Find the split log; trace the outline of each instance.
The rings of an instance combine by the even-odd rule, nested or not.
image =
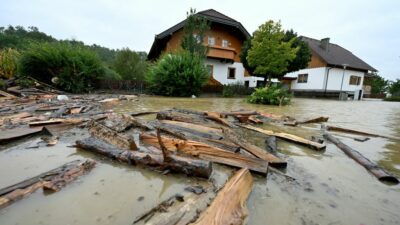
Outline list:
[[[42,188],[45,190],[58,191],[68,183],[69,183],[76,179],[77,177],[87,173],[95,166],[95,161],[89,160],[82,163],[79,159],[75,161],[71,162],[52,170],[8,187],[4,188],[0,190],[0,208],[5,207],[16,201],[25,197],[34,192],[38,189]]]
[[[83,122],[83,119],[79,118],[66,118],[68,119],[60,118],[55,118],[57,119],[53,119],[42,121],[33,122],[29,123],[29,126],[42,126],[56,124],[61,124],[59,123],[68,124],[79,124]]]
[[[231,128],[236,127],[236,126],[227,120],[223,118],[221,117],[223,117],[220,113],[216,112],[206,112],[205,115],[206,113],[206,118],[216,122],[220,124],[224,125]]]
[[[268,130],[263,129],[256,127],[248,125],[241,125],[241,127],[247,128],[247,129],[255,131],[271,136],[273,136],[289,141],[299,144],[304,145],[316,150],[322,150],[326,148],[326,145],[308,140],[304,138],[291,134],[280,132],[276,132]]]
[[[159,120],[168,120],[184,122],[188,123],[204,125],[209,123],[209,120],[206,119],[202,113],[202,115],[192,114],[181,113],[174,111],[168,110],[166,111],[162,111],[158,112],[156,118]]]
[[[205,178],[209,178],[212,172],[212,167],[210,162],[202,160],[179,156],[173,154],[169,155],[169,160],[164,162],[162,154],[153,154],[136,151],[126,151],[118,149],[111,145],[104,142],[93,137],[82,140],[78,140],[76,144],[78,148],[102,155],[122,162],[134,165],[144,165],[156,168],[168,169],[174,172],[183,173],[187,175],[200,177]]]
[[[364,167],[369,171],[376,177],[381,181],[389,182],[391,183],[398,184],[399,182],[398,178],[386,172],[385,170],[369,160],[369,159],[365,158],[362,154],[348,146],[332,135],[328,133],[324,133],[324,137],[334,144],[340,149],[348,156]]]
[[[148,123],[137,118],[135,118],[127,114],[123,114],[122,116],[116,115],[110,115],[106,121],[105,120],[104,125],[118,132],[122,132],[128,130],[133,127],[138,127],[142,129],[148,130],[152,130],[155,128],[148,124]]]
[[[50,132],[44,127],[38,127],[36,128],[19,128],[11,129],[0,131],[0,144],[5,144],[11,141],[26,137],[31,135],[38,134],[50,134]]]
[[[131,116],[135,117],[140,116],[153,114],[157,114],[159,112],[157,111],[148,111],[144,112],[140,112],[130,113]]]
[[[298,124],[303,124],[314,123],[318,123],[327,122],[329,118],[330,117],[321,117],[323,116],[315,118],[302,121],[299,121]]]
[[[241,123],[247,123],[249,120],[249,116],[245,115],[235,115],[237,116],[233,116]]]
[[[88,124],[90,134],[110,144],[112,144],[122,149],[132,150],[136,150],[138,149],[136,144],[132,138],[125,137],[124,135],[120,134],[113,130],[101,124],[94,121],[93,121]]]
[[[221,115],[226,116],[247,116],[258,115],[258,112],[254,111],[233,111],[229,112],[222,112]]]
[[[231,178],[219,192],[216,197],[211,204],[200,216],[192,225],[223,225],[221,224],[239,225],[243,224],[244,221],[248,214],[246,206],[246,201],[251,191],[253,183],[253,179],[250,173],[247,169],[241,169]]]
[[[181,133],[188,134],[190,134],[204,138],[214,139],[219,140],[223,138],[222,133],[220,129],[212,128],[195,124],[193,124],[182,122],[175,121],[161,120],[159,124],[154,125],[161,128],[164,128]]]
[[[194,156],[199,158],[217,163],[240,168],[248,168],[253,171],[266,175],[268,170],[268,162],[262,159],[253,158],[242,155],[218,148],[204,143],[193,141],[188,141],[162,137],[162,140],[166,147],[169,151],[178,152]],[[157,137],[152,135],[142,133],[140,136],[141,141],[147,145],[151,145],[160,149],[159,143]]]
[[[325,126],[326,130],[329,131],[341,132],[346,133],[360,135],[368,136],[373,137],[378,137],[390,139],[396,140],[400,140],[395,138],[382,135],[369,133],[361,131],[359,131],[351,129],[339,127],[328,125],[330,126]]]
[[[272,154],[267,152],[264,150],[248,142],[242,138],[238,136],[235,132],[229,129],[223,129],[224,134],[226,139],[227,139],[231,141],[242,148],[259,158],[264,160],[268,162],[270,166],[278,168],[286,168],[287,164],[287,162],[286,162]]]
[[[249,121],[255,124],[263,124],[263,121],[259,119],[254,115],[250,116],[248,118]]]

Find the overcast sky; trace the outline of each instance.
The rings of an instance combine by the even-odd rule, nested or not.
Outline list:
[[[294,29],[298,34],[318,39],[330,37],[332,42],[341,45],[380,71],[381,75],[392,80],[400,77],[400,0],[336,0],[332,1],[310,0],[281,0],[277,1],[263,0],[255,1],[213,0],[149,0],[145,1],[131,0],[0,0],[0,26],[15,25],[34,26],[58,39],[68,39],[75,38],[89,44],[97,44],[112,48],[128,47],[133,50],[149,51],[155,35],[185,19],[187,11],[192,7],[199,11],[212,8],[241,22],[250,33],[267,20],[281,20],[284,29]]]

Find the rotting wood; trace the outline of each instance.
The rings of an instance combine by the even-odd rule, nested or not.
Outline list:
[[[291,134],[280,132],[276,132],[268,130],[263,129],[249,125],[241,125],[241,127],[246,128],[250,130],[256,131],[270,136],[273,136],[289,141],[299,144],[304,145],[316,150],[322,150],[326,148],[326,145],[308,140],[304,138]]]
[[[134,138],[125,137],[124,135],[120,134],[106,126],[94,121],[93,121],[88,124],[90,134],[110,144],[112,144],[122,149],[127,150],[136,150],[138,149],[136,144],[133,139]]]
[[[38,127],[34,128],[17,128],[5,130],[0,131],[0,144],[4,144],[9,142],[15,140],[26,137],[31,135],[40,134],[50,134],[50,132],[44,127]]]
[[[219,192],[211,204],[205,211],[200,214],[200,217],[191,225],[220,225],[224,224],[235,225],[241,225],[244,221],[248,214],[246,206],[246,201],[251,191],[253,184],[253,179],[248,169],[241,169],[231,178],[229,180]]]
[[[268,162],[262,159],[248,157],[240,154],[235,153],[225,150],[203,143],[195,141],[189,141],[174,139],[173,138],[161,137],[164,144],[169,151],[179,152],[197,157],[206,160],[230,166],[241,168],[248,168],[253,171],[266,175],[268,170]],[[140,136],[140,140],[147,145],[151,145],[155,147],[160,148],[158,141],[156,136],[143,133]]]
[[[299,121],[296,123],[301,124],[316,123],[320,123],[327,122],[329,118],[330,117],[326,117],[320,116],[322,117],[318,117],[310,119],[308,119],[303,121]]]
[[[257,146],[254,145],[248,142],[236,134],[233,130],[227,129],[223,129],[224,134],[226,139],[230,140],[231,141],[242,148],[261,159],[265,160],[270,164],[268,165],[273,167],[280,168],[286,168],[287,164],[287,162],[286,162],[274,155],[265,151]]]
[[[169,155],[169,160],[165,163],[161,154],[153,154],[141,152],[137,151],[121,150],[109,144],[97,139],[93,137],[91,137],[83,140],[79,140],[76,142],[76,146],[81,149],[95,153],[126,163],[134,165],[144,165],[149,166],[155,168],[159,168],[185,174],[191,176],[195,176],[205,178],[209,178],[212,172],[212,164],[208,161],[175,155],[173,154]]]
[[[388,182],[395,184],[398,184],[399,182],[398,178],[388,173],[382,168],[377,165],[366,158],[360,153],[356,150],[348,146],[332,135],[328,133],[325,132],[323,136],[338,147],[340,149],[348,156],[364,167],[369,171],[376,177],[381,181]]]
[[[95,166],[95,161],[89,160],[82,162],[79,160],[74,161],[52,170],[8,187],[4,188],[0,190],[0,208],[3,208],[20,199],[27,196],[32,193],[41,188],[45,190],[58,191],[68,183],[69,183],[76,179],[77,177],[87,173]]]

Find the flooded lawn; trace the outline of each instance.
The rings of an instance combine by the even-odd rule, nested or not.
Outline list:
[[[171,174],[165,175],[142,168],[122,165],[70,147],[75,141],[85,135],[78,129],[74,129],[61,136],[60,143],[53,147],[35,148],[26,148],[36,141],[35,138],[26,139],[5,150],[0,148],[0,189],[75,159],[94,158],[99,162],[92,172],[79,178],[55,194],[45,195],[40,191],[0,211],[0,225],[51,224],[103,224],[124,225],[131,224],[136,217],[170,196],[180,192],[187,186],[205,182],[194,178]],[[267,179],[259,175],[254,175],[254,185],[247,204],[249,211],[248,224],[260,225],[315,224],[366,224],[400,224],[400,185],[392,186],[382,183],[346,155],[334,145],[329,143],[324,152],[317,152],[304,147],[278,140],[279,155],[288,161],[287,174],[298,179],[294,182],[270,173]],[[243,99],[205,98],[190,99],[184,98],[143,97],[133,102],[123,102],[113,107],[114,112],[122,113],[159,110],[174,107],[205,111],[226,111],[242,109],[251,109],[286,115],[301,119],[317,116],[329,116],[329,124],[393,137],[400,138],[400,103],[375,101],[345,102],[308,99],[295,99],[292,105],[285,107],[274,107],[247,104]],[[365,142],[354,141],[351,135],[336,134],[341,140],[393,174],[400,177],[400,141],[375,138]],[[284,131],[308,138],[313,135],[320,135],[320,125],[315,124],[301,127],[289,127],[268,123],[261,126],[268,129]],[[223,166],[216,166],[212,179],[221,180],[226,179],[231,170]],[[259,147],[265,147],[263,136],[248,130],[244,135]],[[150,119],[155,116],[145,116]]]

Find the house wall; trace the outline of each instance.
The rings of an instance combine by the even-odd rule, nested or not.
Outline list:
[[[327,65],[327,63],[319,56],[313,51],[311,49],[312,58],[311,56],[311,61],[309,63],[308,68],[315,68],[326,67]]]
[[[329,74],[328,79],[327,77],[328,67],[317,68],[305,69],[290,73],[286,74],[285,77],[298,77],[299,74],[308,74],[308,79],[307,83],[298,83],[298,80],[292,81],[291,88],[292,90],[317,91],[325,91],[325,85],[327,82],[327,91],[341,91],[342,76],[343,78],[343,82],[342,91],[354,92],[362,89],[363,80],[364,76],[364,72],[357,71],[351,70],[345,70],[344,77],[343,76],[344,69],[335,68],[329,69]],[[362,77],[359,85],[349,85],[351,75]],[[328,80],[326,83],[327,78]]]
[[[219,60],[211,59],[207,59],[205,63],[207,65],[212,65],[213,67],[213,78],[220,82],[222,84],[226,84],[240,82],[244,84],[245,81],[249,81],[249,87],[256,87],[257,81],[258,80],[263,80],[263,78],[249,76],[245,76],[245,70],[242,63],[238,62],[228,63],[222,62]],[[236,69],[235,74],[235,79],[228,79],[228,68],[230,68],[231,67]]]

